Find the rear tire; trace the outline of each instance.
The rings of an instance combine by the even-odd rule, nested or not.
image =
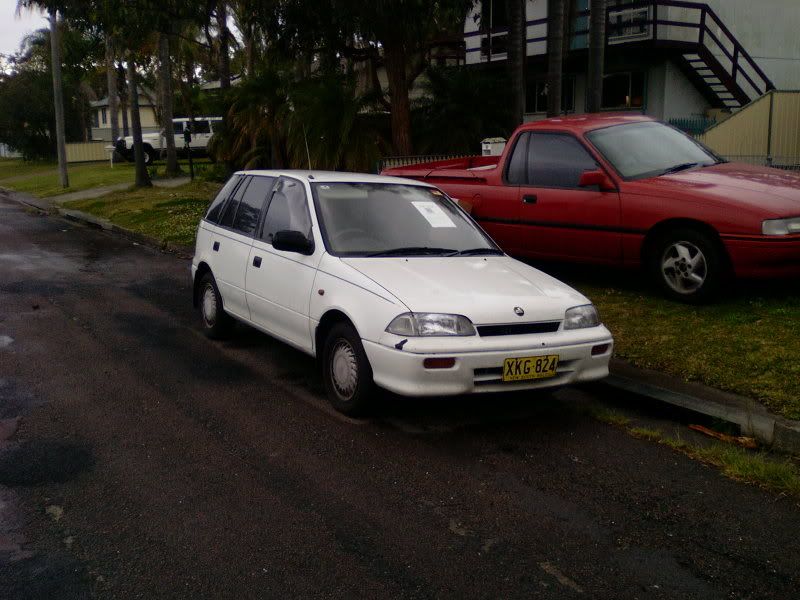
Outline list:
[[[359,336],[355,328],[346,323],[338,323],[331,328],[324,340],[321,363],[323,382],[330,402],[336,410],[349,416],[364,415],[372,401],[374,392],[373,373]]]
[[[659,235],[654,241],[648,254],[647,269],[653,282],[671,299],[687,303],[698,304],[710,302],[717,298],[726,281],[730,278],[730,270],[725,253],[719,242],[707,233],[687,227],[668,230]]]
[[[233,324],[233,319],[224,311],[222,299],[213,275],[208,271],[202,278],[197,292],[203,330],[206,336],[211,339],[223,339],[229,334]]]
[[[153,164],[157,158],[156,152],[150,147],[144,147],[144,160],[145,164],[149,166]]]

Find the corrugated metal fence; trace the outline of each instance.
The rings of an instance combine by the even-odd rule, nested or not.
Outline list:
[[[66,157],[68,163],[92,162],[109,160],[109,152],[105,149],[109,142],[105,141],[92,141],[94,142],[76,143],[70,143],[66,144]]]
[[[728,160],[795,170],[800,170],[800,91],[771,91],[743,108],[725,120],[715,125],[696,137],[700,141]]]

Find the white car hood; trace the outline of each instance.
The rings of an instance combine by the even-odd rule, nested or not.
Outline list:
[[[468,317],[476,324],[506,323],[561,320],[567,308],[589,302],[583,295],[557,280],[508,256],[486,257],[439,257],[341,258],[343,262],[373,280],[400,300],[414,312],[435,312],[461,314]],[[521,317],[514,312],[516,307],[522,308],[525,314]]]

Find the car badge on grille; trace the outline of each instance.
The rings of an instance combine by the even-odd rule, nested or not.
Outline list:
[[[525,314],[523,309],[522,308],[517,306],[514,309],[515,314],[519,316],[523,316]]]

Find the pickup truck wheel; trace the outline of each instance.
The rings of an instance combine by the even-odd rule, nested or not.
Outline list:
[[[682,302],[698,304],[711,301],[716,298],[730,274],[724,251],[716,240],[707,234],[691,228],[681,228],[668,231],[661,235],[652,246],[649,254],[648,269],[654,281],[668,297]]]
[[[144,161],[146,165],[151,165],[157,159],[156,153],[153,149],[149,147],[144,147]]]
[[[198,290],[198,305],[200,309],[204,334],[211,339],[222,339],[228,335],[232,326],[233,322],[232,318],[224,311],[222,299],[213,275],[209,272],[202,277]]]
[[[374,388],[372,370],[358,334],[350,324],[340,323],[333,326],[325,338],[322,355],[322,373],[324,385],[331,404],[339,412],[351,416],[364,414],[372,399]]]

